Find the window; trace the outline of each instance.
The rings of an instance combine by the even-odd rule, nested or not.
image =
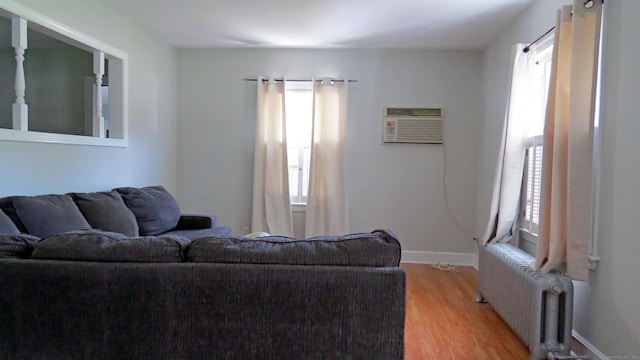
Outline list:
[[[51,20],[19,4],[0,0],[0,64],[0,109],[0,140],[44,142],[123,147],[127,146],[127,117],[126,100],[127,54]]]
[[[547,98],[551,73],[551,65],[553,46],[553,34],[550,34],[535,47],[530,48],[534,55],[532,75],[527,98],[529,102],[530,116],[528,121],[524,173],[522,187],[519,225],[521,236],[526,239],[535,241],[538,233],[541,186],[541,177],[543,150],[543,133]]]
[[[285,85],[285,108],[288,166],[290,197],[292,204],[306,204],[307,200],[309,185],[309,177],[312,135],[313,113],[313,83],[310,81],[287,81]]]

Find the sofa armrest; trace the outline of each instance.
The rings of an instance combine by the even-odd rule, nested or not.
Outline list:
[[[178,223],[174,230],[181,230],[204,229],[216,227],[217,223],[217,219],[215,215],[205,214],[182,214],[179,219]]]

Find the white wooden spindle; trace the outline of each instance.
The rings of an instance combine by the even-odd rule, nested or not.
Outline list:
[[[25,94],[26,88],[24,68],[24,54],[27,47],[27,21],[17,16],[12,16],[12,46],[14,47],[16,56],[15,92],[16,96],[15,102],[12,109],[13,119],[13,129],[24,131],[28,131],[28,106],[25,102]]]
[[[102,109],[103,105],[102,94],[102,85],[105,67],[104,65],[105,61],[103,52],[95,51],[93,55],[94,64],[94,68],[93,68],[96,79],[96,86],[94,94],[95,98],[94,105],[95,103],[93,129],[93,136],[103,138],[105,137],[105,124]]]

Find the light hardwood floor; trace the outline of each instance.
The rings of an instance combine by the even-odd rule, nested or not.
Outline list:
[[[477,295],[477,271],[471,267],[458,267],[456,271],[447,272],[436,269],[430,265],[414,264],[402,264],[407,276],[407,310],[405,330],[405,360],[445,359],[466,360],[486,359],[491,360],[524,360],[529,359],[528,347],[510,330],[508,326],[488,304],[479,304],[474,301]]]

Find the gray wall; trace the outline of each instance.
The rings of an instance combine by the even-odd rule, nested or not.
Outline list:
[[[637,67],[637,59],[640,54],[640,26],[636,18],[640,11],[640,0],[608,0],[606,5],[603,77],[602,158],[603,163],[599,217],[600,261],[597,270],[591,272],[588,283],[576,283],[574,330],[607,356],[640,356],[640,313],[638,305],[640,286],[636,275],[640,244],[637,238],[637,224],[640,213],[640,193],[637,188],[640,165],[637,155],[640,151],[637,135],[640,131],[640,124],[637,120],[640,85],[640,72]],[[505,109],[511,44],[518,42],[529,43],[555,24],[556,9],[570,1],[538,0],[483,52],[483,78],[485,115],[482,133],[482,153],[478,170],[478,220],[476,231],[481,232],[487,218],[492,177],[495,166],[495,158]]]
[[[141,26],[94,0],[60,0],[52,1],[30,0],[19,0],[18,2],[63,24],[127,52],[129,56],[129,148],[121,148],[0,141],[0,167],[2,171],[0,178],[0,196],[19,194],[38,194],[54,192],[106,190],[116,186],[162,184],[172,191],[176,190],[176,61],[176,50]]]
[[[178,149],[178,193],[183,205],[193,211],[210,211],[219,215],[221,223],[232,226],[237,233],[250,224],[256,105],[256,83],[242,81],[243,77],[261,75],[285,75],[289,78],[308,78],[313,75],[358,79],[349,89],[348,150],[348,184],[351,231],[369,231],[382,227],[392,229],[398,233],[404,250],[473,253],[474,249],[470,233],[475,223],[475,165],[481,117],[481,53],[477,51],[235,49],[181,49],[178,53],[178,110],[179,116]],[[445,145],[381,144],[382,109],[384,105],[439,106],[445,109]],[[445,204],[443,173],[445,152],[448,196],[457,221],[470,232],[468,234],[457,227]]]

